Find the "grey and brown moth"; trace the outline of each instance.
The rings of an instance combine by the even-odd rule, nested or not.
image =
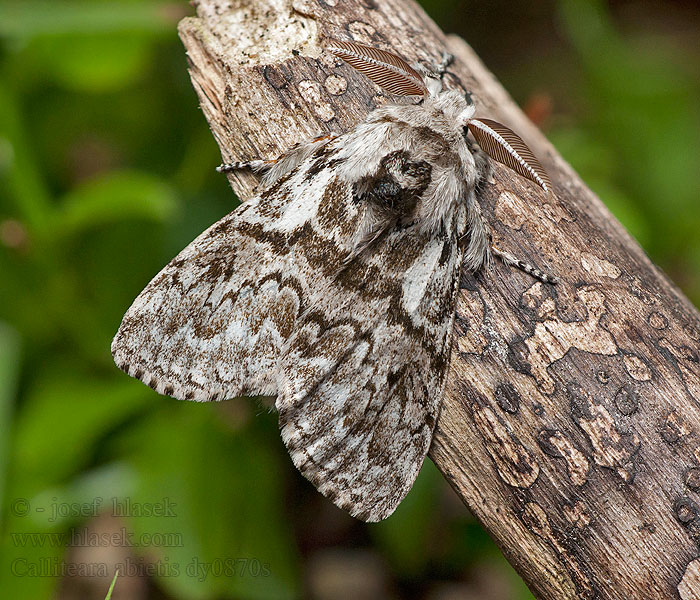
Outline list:
[[[393,54],[351,42],[333,42],[326,48],[391,93],[421,98],[417,103],[390,104],[376,109],[349,131],[299,144],[274,161],[258,160],[222,165],[221,171],[247,167],[261,174],[259,194],[210,227],[174,258],[148,285],[129,308],[111,345],[116,366],[163,394],[184,400],[213,401],[244,395],[275,396],[282,438],[296,467],[332,502],[364,521],[378,521],[389,516],[411,488],[429,448],[440,407],[450,356],[455,307],[461,270],[475,271],[489,266],[492,254],[544,281],[554,281],[539,270],[491,247],[489,228],[476,194],[489,176],[488,154],[551,193],[551,183],[542,167],[518,136],[495,121],[474,118],[474,105],[457,90],[443,90],[439,73],[411,66]]]

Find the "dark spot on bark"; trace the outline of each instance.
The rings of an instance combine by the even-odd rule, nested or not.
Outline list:
[[[698,506],[694,501],[687,497],[683,497],[678,499],[677,499],[674,505],[674,512],[679,522],[686,526],[698,518]]]
[[[668,320],[661,312],[655,311],[650,314],[647,320],[650,325],[654,328],[659,330],[664,329],[668,326]]]
[[[624,385],[617,392],[615,396],[615,403],[618,410],[621,414],[628,416],[637,411],[639,402],[637,391],[632,386]]]
[[[529,352],[523,340],[519,340],[508,343],[508,362],[517,372],[532,376],[532,372],[530,363],[528,360],[528,354]]]
[[[642,531],[647,531],[647,532],[652,534],[656,532],[656,526],[652,523],[645,521],[639,526],[639,530]]]
[[[570,403],[572,416],[577,420],[581,418],[589,419],[593,418],[590,408],[591,404],[591,400],[585,391],[577,383],[570,383],[567,387],[567,393]]]
[[[273,65],[266,65],[262,71],[265,79],[274,89],[281,89],[287,86],[289,82],[293,80],[293,74],[289,69],[281,65],[271,66]]]
[[[694,491],[700,490],[700,468],[696,467],[690,467],[685,471],[684,478],[685,485]]]
[[[508,383],[504,383],[498,385],[495,391],[495,400],[503,411],[513,414],[518,413],[520,402],[520,395],[512,384]]]
[[[615,420],[615,425],[619,433],[626,435],[630,435],[632,432],[632,428],[630,420],[627,416],[621,416],[620,418]]]
[[[544,429],[537,433],[537,441],[539,446],[547,455],[558,458],[562,456],[560,451],[551,441],[552,438],[558,435],[559,431],[552,429]]]
[[[689,337],[695,341],[700,341],[700,331],[695,326],[691,325],[684,325],[683,330]]]
[[[666,443],[672,444],[678,442],[681,437],[681,432],[677,423],[674,419],[670,419],[670,414],[664,421],[659,430],[659,434]]]
[[[691,348],[687,346],[681,346],[680,349],[683,359],[691,362],[698,363],[698,356],[696,351]]]

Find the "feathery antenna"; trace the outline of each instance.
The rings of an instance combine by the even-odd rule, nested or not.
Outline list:
[[[467,126],[481,148],[493,159],[507,166],[540,186],[549,196],[553,195],[551,180],[545,170],[525,143],[517,134],[507,127],[493,120],[480,118],[470,120]]]
[[[402,96],[423,96],[428,94],[428,90],[420,74],[401,58],[391,53],[375,48],[352,42],[333,41],[327,44],[326,49],[365,75],[375,83],[391,93]]]

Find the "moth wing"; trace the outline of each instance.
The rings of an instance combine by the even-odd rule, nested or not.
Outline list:
[[[301,318],[282,359],[284,379],[276,402],[282,437],[297,468],[328,498],[352,515],[366,521],[379,521],[389,516],[411,488],[429,448],[440,405],[449,360],[456,299],[462,256],[456,235],[422,237],[397,230],[379,239],[370,250],[359,257],[330,284],[341,288],[342,293],[327,294]]]
[[[112,343],[112,353],[117,366],[161,393],[180,399],[207,401],[246,395],[274,395],[278,392],[280,352],[293,330],[304,300],[312,295],[313,277],[296,266],[297,242],[305,236],[314,223],[325,218],[323,203],[327,201],[331,171],[327,168],[326,151],[322,148],[313,157],[256,198],[249,200],[200,235],[166,266],[146,287],[129,308]],[[329,236],[340,235],[329,222],[323,225]],[[345,226],[353,227],[353,215],[346,214]],[[308,268],[309,257],[303,263],[302,268]]]
[[[146,287],[129,308],[112,343],[112,353],[117,367],[141,380],[158,392],[181,399],[216,400],[248,393],[257,394],[274,393],[274,373],[278,350],[289,335],[289,321],[293,321],[298,308],[298,300],[293,290],[287,287],[280,275],[284,269],[285,256],[270,254],[266,244],[250,234],[245,226],[254,213],[258,198],[228,215],[204,232],[171,261]]]

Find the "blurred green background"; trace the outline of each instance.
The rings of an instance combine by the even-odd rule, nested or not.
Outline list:
[[[234,198],[225,179],[213,171],[221,159],[191,88],[175,23],[192,10],[185,2],[5,0],[0,3],[0,470],[3,501],[0,588],[6,598],[104,598],[115,563],[123,570],[112,598],[180,599],[337,597],[380,598],[523,600],[532,597],[428,460],[416,485],[391,519],[369,527],[338,511],[297,474],[280,441],[275,416],[249,398],[215,405],[189,404],[162,397],[114,368],[108,346],[125,310],[147,281],[198,233],[233,208]],[[424,0],[425,9],[447,30],[462,35],[659,265],[698,303],[700,294],[700,15],[697,2],[472,1]]]

